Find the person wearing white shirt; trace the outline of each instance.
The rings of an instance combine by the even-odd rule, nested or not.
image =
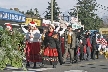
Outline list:
[[[42,60],[40,54],[39,56],[40,48],[40,44],[39,40],[40,36],[40,31],[36,28],[36,24],[34,22],[30,22],[29,27],[30,25],[30,28],[27,32],[25,29],[26,34],[25,39],[26,37],[26,58],[27,62],[26,66],[29,67],[30,66],[29,62],[34,62],[34,67],[36,67],[36,62],[41,62]]]

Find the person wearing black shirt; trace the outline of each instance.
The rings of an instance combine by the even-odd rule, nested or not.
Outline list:
[[[91,57],[94,61],[95,60],[96,48],[96,32],[94,32],[94,34],[92,38],[92,51],[91,54],[92,52]]]

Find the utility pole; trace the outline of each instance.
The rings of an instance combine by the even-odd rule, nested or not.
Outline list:
[[[77,13],[77,20],[78,18],[78,7],[80,6],[73,6],[76,7]]]
[[[78,5],[77,7],[77,20],[78,18]]]
[[[53,1],[55,0],[51,0],[51,25],[53,22]]]

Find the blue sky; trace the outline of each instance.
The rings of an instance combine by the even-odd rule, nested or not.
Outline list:
[[[6,8],[10,8],[13,7],[11,8],[17,7],[21,10],[26,11],[26,10],[32,8],[36,8],[34,7],[38,8],[38,9],[40,13],[40,14],[44,13],[44,12],[46,9],[48,5],[48,2],[52,1],[50,0],[0,0],[0,7]],[[76,5],[77,1],[78,0],[55,0],[57,1],[59,6],[61,9],[59,9],[63,12],[67,11],[72,8],[72,7]],[[107,2],[108,0],[97,0],[97,3],[105,6],[108,6]],[[102,16],[105,12],[104,10],[100,9],[99,10],[98,14]]]

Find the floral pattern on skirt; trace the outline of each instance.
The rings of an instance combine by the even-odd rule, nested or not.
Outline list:
[[[49,65],[57,65],[58,61],[58,53],[56,48],[50,48],[48,47],[44,49],[44,50],[43,63]]]

